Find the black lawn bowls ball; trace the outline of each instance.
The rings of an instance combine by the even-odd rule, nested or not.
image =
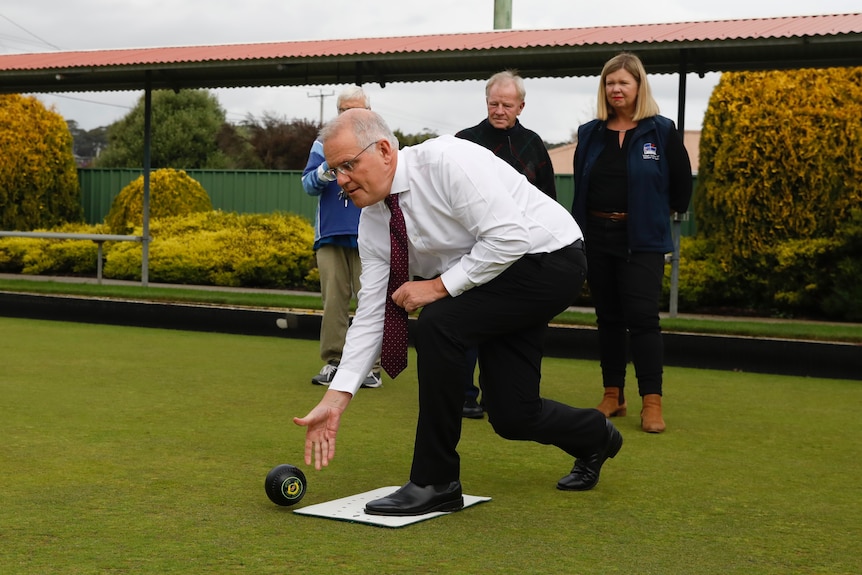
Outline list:
[[[306,493],[307,485],[306,477],[300,469],[292,465],[286,464],[282,464],[273,468],[266,477],[265,486],[266,493],[270,500],[276,504],[282,506],[290,506],[299,502]]]

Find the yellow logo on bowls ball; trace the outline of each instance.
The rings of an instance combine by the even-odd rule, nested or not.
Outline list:
[[[302,495],[304,488],[302,481],[296,477],[288,477],[282,484],[282,494],[288,499],[296,499]]]

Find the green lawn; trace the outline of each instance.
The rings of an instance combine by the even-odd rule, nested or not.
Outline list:
[[[491,502],[399,530],[299,516],[268,501],[262,485],[267,472],[277,463],[295,463],[305,470],[310,485],[303,506],[407,481],[416,413],[415,371],[412,365],[396,382],[384,377],[384,388],[360,391],[344,417],[335,461],[319,473],[302,463],[304,430],[289,421],[312,407],[323,391],[308,381],[320,366],[315,341],[1,318],[3,367],[0,371],[0,574],[173,574],[396,573],[521,574],[525,573],[714,574],[858,574],[862,525],[862,384],[851,381],[667,368],[665,390],[667,433],[652,436],[639,431],[636,398],[628,416],[616,421],[626,441],[619,455],[607,463],[597,489],[583,493],[558,492],[554,483],[571,468],[571,460],[553,447],[500,440],[485,421],[466,420],[460,449],[465,493],[493,497]],[[550,358],[544,361],[545,395],[580,406],[595,405],[601,393],[597,363]]]

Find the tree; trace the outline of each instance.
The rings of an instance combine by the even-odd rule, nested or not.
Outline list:
[[[243,124],[243,128],[249,132],[249,140],[265,169],[274,170],[301,170],[305,167],[311,147],[318,134],[319,126],[316,122],[303,119],[296,119],[289,121],[282,117],[267,112],[259,119],[249,115]]]
[[[394,134],[398,140],[400,147],[410,146],[418,144],[424,141],[439,136],[435,132],[429,131],[416,134],[406,134],[398,130],[394,130]]]
[[[0,148],[3,152],[0,162],[0,229],[25,231],[40,228],[48,228],[63,223],[81,221],[83,216],[76,168],[72,151],[72,138],[62,116],[48,109],[35,97],[23,97],[17,94],[0,95]]]
[[[91,165],[101,152],[107,145],[107,127],[99,127],[89,131],[81,129],[76,120],[65,120],[73,140],[73,152],[78,165],[84,167]]]
[[[249,129],[243,125],[236,125],[229,123],[224,123],[216,138],[218,147],[228,159],[228,168],[251,170],[259,170],[264,168],[262,160],[258,157],[257,153],[250,140],[251,136]]]
[[[217,138],[225,121],[225,113],[215,96],[205,90],[186,90],[178,93],[160,90],[152,93],[151,167],[155,169],[168,167],[190,169],[210,168],[215,169],[228,167],[228,162],[224,154],[218,147]],[[144,120],[144,96],[142,96],[135,107],[124,117],[108,127],[108,146],[95,163],[97,167],[141,167],[143,162]]]

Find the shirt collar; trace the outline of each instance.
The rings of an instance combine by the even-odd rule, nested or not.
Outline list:
[[[409,183],[406,156],[399,149],[398,154],[398,159],[395,172],[391,186],[390,193],[400,193],[409,190]]]

